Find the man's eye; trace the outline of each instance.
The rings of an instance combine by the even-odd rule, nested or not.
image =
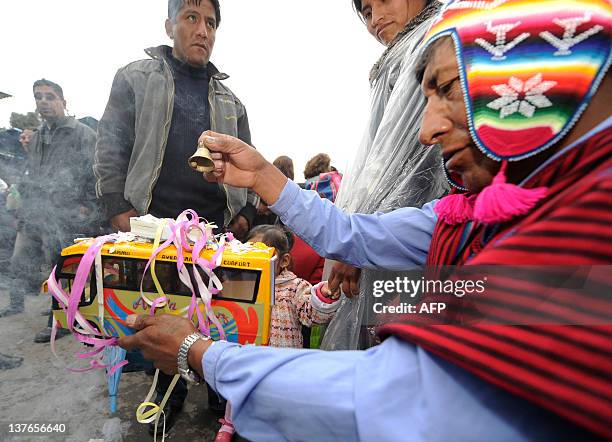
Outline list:
[[[216,22],[213,20],[208,20],[207,23],[208,26],[213,29],[216,28]]]
[[[441,97],[451,98],[454,96],[455,90],[454,86],[459,79],[459,77],[456,78],[441,85],[437,87],[437,94]]]
[[[189,15],[188,17],[187,15],[187,20],[192,23],[194,23],[198,20],[197,19],[195,15]]]
[[[452,88],[452,82],[451,84],[447,84],[441,87],[440,89],[440,93],[445,96],[446,96],[451,92]]]

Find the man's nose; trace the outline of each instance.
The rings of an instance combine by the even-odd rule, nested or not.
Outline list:
[[[430,145],[439,144],[444,135],[448,133],[452,127],[452,123],[445,115],[441,106],[437,105],[435,98],[433,96],[428,102],[425,108],[419,134],[419,141],[424,145]]]
[[[376,26],[376,25],[382,21],[385,16],[385,14],[384,7],[383,9],[380,5],[374,4],[372,6],[372,25]]]
[[[202,21],[199,26],[197,30],[197,35],[201,37],[208,37],[208,32],[207,23],[204,21]]]
[[[373,7],[371,12],[372,14],[372,22],[373,26],[377,26],[379,22],[383,21],[384,15],[384,11],[380,8]]]

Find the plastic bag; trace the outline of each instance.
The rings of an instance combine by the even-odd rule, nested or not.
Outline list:
[[[372,84],[372,101],[369,124],[352,166],[344,176],[336,204],[346,211],[362,213],[387,212],[400,207],[413,206],[419,207],[425,203],[442,196],[448,189],[438,148],[421,145],[417,139],[425,102],[414,74],[415,65],[421,55],[419,46],[434,17],[422,22],[395,44],[378,66],[377,75]],[[327,350],[340,350],[366,348],[376,343],[371,330],[365,322],[365,309],[371,309],[373,281],[395,277],[399,273],[380,270],[362,270],[359,296],[352,299],[345,298],[327,329],[320,348]],[[326,262],[325,279],[329,276],[332,262]]]

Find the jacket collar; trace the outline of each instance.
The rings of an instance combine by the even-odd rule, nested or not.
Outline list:
[[[163,60],[167,61],[167,58],[164,52],[168,49],[173,49],[166,45],[161,45],[156,47],[152,47],[145,49],[145,53],[154,59],[159,60]],[[228,79],[229,75],[225,73],[220,72],[217,68],[213,63],[209,61],[207,65],[207,70],[210,77],[220,81]]]
[[[64,128],[75,129],[77,125],[77,120],[73,117],[69,116],[65,116],[56,123],[55,126],[51,127],[51,130],[59,129],[60,128]],[[45,121],[43,122],[40,128],[40,130],[48,130],[49,128]]]

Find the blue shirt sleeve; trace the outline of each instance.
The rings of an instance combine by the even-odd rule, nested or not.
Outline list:
[[[202,360],[206,382],[232,404],[232,417],[239,434],[251,441],[414,441],[549,440],[584,440],[586,435],[575,427],[552,414],[486,382],[467,372],[413,345],[393,337],[366,351],[325,351],[246,346],[217,341],[205,354]]]
[[[293,181],[288,181],[276,203],[270,207],[291,230],[311,246],[320,256],[341,261],[360,268],[383,268],[393,270],[403,270],[425,263],[437,217],[433,209],[437,201],[430,202],[421,208],[401,208],[389,213],[361,214],[349,214],[344,212],[328,200],[322,198],[314,191],[301,190]]]

